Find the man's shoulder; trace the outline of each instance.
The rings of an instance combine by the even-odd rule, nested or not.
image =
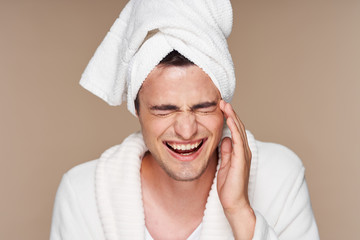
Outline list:
[[[296,168],[299,169],[303,168],[303,164],[301,160],[296,153],[289,148],[283,145],[275,143],[269,142],[256,141],[258,158],[260,166],[269,168],[280,171],[283,170]]]
[[[51,235],[51,239],[87,239],[91,236],[95,239],[105,239],[103,233],[96,203],[95,190],[95,175],[97,160],[90,161],[80,164],[72,168],[64,174],[57,192],[54,206]]]
[[[80,164],[73,167],[64,174],[64,178],[65,178],[70,182],[72,186],[76,188],[80,188],[86,185],[89,186],[94,183],[96,167],[98,160],[94,160],[86,162]]]
[[[281,198],[281,196],[287,196],[293,187],[295,185],[302,182],[304,178],[304,167],[299,157],[291,150],[289,148],[279,144],[266,142],[257,141],[257,160],[252,167],[255,186],[255,195],[258,201],[267,206],[271,200]],[[262,201],[265,199],[270,200],[268,201]]]
[[[305,170],[302,162],[298,155],[288,148],[280,144],[266,142],[256,141],[257,149],[257,160],[252,167],[253,171],[253,177],[252,181],[254,186],[250,195],[253,196],[252,203],[253,208],[261,212],[271,226],[275,226],[284,212],[284,208],[290,209],[288,207],[296,201],[307,201],[308,195],[306,191]]]
[[[68,170],[66,174],[76,177],[77,176],[85,175],[89,173],[94,171],[96,167],[96,165],[98,161],[98,159],[94,159],[96,160],[93,160],[81,163],[73,167],[69,170]]]
[[[64,178],[68,179],[72,183],[76,185],[88,184],[94,184],[96,171],[98,163],[105,159],[122,156],[124,153],[129,154],[137,153],[139,151],[143,153],[146,147],[143,141],[141,132],[135,132],[124,139],[122,143],[113,146],[105,150],[98,159],[97,159],[82,163],[73,167],[64,174]]]
[[[78,165],[72,168],[63,175],[61,182],[59,186],[56,199],[60,202],[69,202],[68,204],[75,206],[82,212],[89,212],[84,215],[96,216],[95,209],[96,209],[95,196],[95,175],[97,160],[92,160]]]
[[[255,190],[260,198],[265,199],[279,198],[279,193],[285,191],[287,192],[291,190],[292,186],[298,182],[302,182],[303,181],[305,169],[301,160],[292,150],[280,144],[257,141],[257,160],[252,167],[255,184],[256,185]]]

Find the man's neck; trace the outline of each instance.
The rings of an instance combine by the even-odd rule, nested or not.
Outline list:
[[[149,190],[155,193],[160,198],[165,202],[170,202],[172,206],[177,202],[185,204],[188,202],[190,202],[192,206],[194,204],[193,199],[198,201],[202,199],[206,202],[208,194],[212,185],[215,176],[217,165],[217,157],[215,156],[209,163],[207,167],[202,175],[196,179],[187,181],[182,181],[176,180],[168,175],[159,165],[148,152],[144,157],[142,162],[141,169],[141,174],[142,188],[146,187]]]
[[[201,223],[207,200],[215,175],[217,164],[217,158],[212,159],[203,174],[197,179],[190,181],[179,181],[174,179],[167,174],[152,157],[150,154],[146,154],[142,161],[141,172],[141,179],[143,199],[145,214],[146,225],[152,235],[156,235],[156,228],[152,230],[154,218],[159,222],[163,221],[169,225],[170,229],[172,224],[176,227],[182,226],[185,232],[186,228],[190,233]]]

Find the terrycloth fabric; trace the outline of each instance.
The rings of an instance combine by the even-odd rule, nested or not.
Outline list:
[[[103,154],[99,160],[86,163],[74,168],[64,175],[56,197],[54,209],[50,240],[94,239],[103,240],[144,239],[145,233],[145,225],[143,205],[141,199],[141,190],[140,169],[142,157],[146,150],[141,133],[137,133],[129,136],[122,144],[112,147]],[[249,192],[250,203],[256,214],[256,224],[253,240],[319,240],[316,223],[313,214],[304,175],[304,168],[298,157],[292,152],[281,145],[256,141],[251,133],[247,132],[249,145],[253,154],[250,173]],[[201,228],[200,239],[208,240],[215,239],[224,240],[233,239],[232,231],[224,214],[218,196],[215,178],[208,198]]]
[[[225,101],[230,102],[235,88],[235,77],[233,63],[228,48],[226,39],[230,34],[232,27],[232,8],[229,0],[130,0],[96,51],[85,70],[80,81],[82,86],[104,100],[111,105],[120,105],[126,98],[129,111],[135,115],[134,101],[140,87],[147,76],[156,65],[170,52],[175,49],[205,71],[210,77],[220,92],[222,97]]]

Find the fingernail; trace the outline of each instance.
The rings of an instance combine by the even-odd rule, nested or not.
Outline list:
[[[219,103],[221,109],[222,108],[224,107],[224,100],[220,100],[220,105]]]

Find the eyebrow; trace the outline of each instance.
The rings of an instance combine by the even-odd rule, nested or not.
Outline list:
[[[216,101],[213,101],[209,102],[205,102],[197,104],[196,104],[190,108],[193,110],[201,109],[215,106],[217,105],[217,102]]]
[[[162,105],[155,105],[150,107],[150,110],[161,110],[159,111],[163,110],[161,111],[174,110],[179,110],[180,108],[178,106],[169,104],[164,104]]]

